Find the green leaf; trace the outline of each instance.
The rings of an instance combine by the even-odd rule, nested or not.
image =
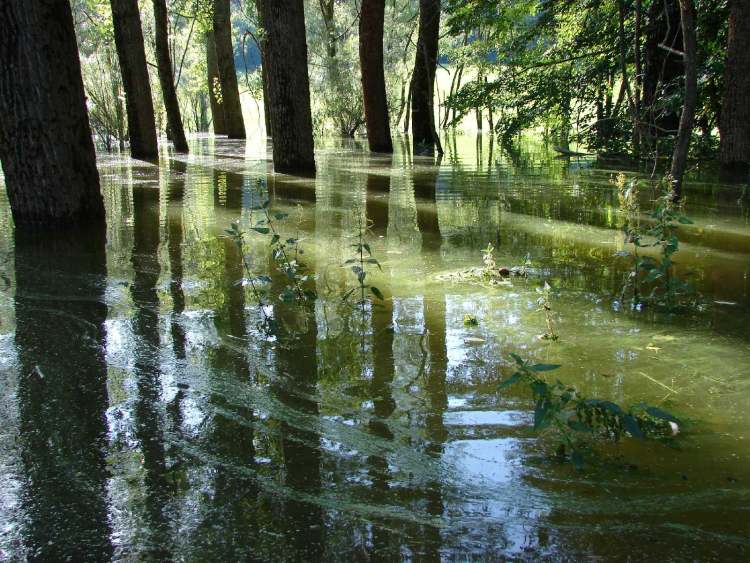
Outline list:
[[[369,245],[367,244],[362,244],[362,248],[367,251],[369,255],[372,255],[372,253]]]
[[[508,355],[520,366],[524,366],[524,362],[523,359],[517,354],[512,352]]]
[[[523,376],[520,372],[516,372],[510,377],[499,384],[498,390],[502,390],[516,383],[521,380]]]
[[[677,219],[679,223],[684,224],[694,224],[694,223],[690,218],[683,216],[679,216]]]
[[[346,292],[342,297],[342,301],[347,301],[351,296],[357,288],[352,288]]]
[[[645,409],[647,414],[648,414],[655,418],[664,420],[672,422],[679,424],[681,421],[668,412],[661,409],[657,407],[652,406]]]
[[[645,437],[640,427],[636,418],[629,414],[627,414],[621,417],[622,426],[632,437],[643,440]]]
[[[278,212],[274,214],[275,219],[280,220],[282,220],[289,216],[288,215],[287,213],[280,212]]]
[[[252,227],[252,231],[253,230],[261,234],[268,234],[270,231],[270,229],[266,227],[259,227],[255,226],[257,227]]]
[[[536,364],[530,367],[531,371],[538,372],[543,372],[552,371],[557,369],[561,367],[560,365],[550,364]]]
[[[272,245],[276,244],[279,240],[280,238],[278,234],[274,234],[271,240],[270,245]]]
[[[375,295],[379,300],[384,300],[384,297],[382,293],[377,287],[371,286],[370,289],[374,296]]]

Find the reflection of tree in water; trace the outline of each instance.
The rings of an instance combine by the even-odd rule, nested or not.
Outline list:
[[[23,484],[25,519],[22,532],[27,558],[34,560],[109,560],[113,552],[107,515],[105,454],[107,429],[105,415],[108,404],[106,385],[105,334],[106,306],[103,299],[106,282],[106,263],[103,232],[57,233],[41,240],[18,231],[16,235],[15,255],[16,261],[16,345],[19,352],[20,368],[18,396],[20,419],[19,439],[24,473]]]
[[[133,268],[133,280],[131,292],[135,313],[132,322],[132,330],[135,341],[134,376],[137,393],[133,410],[134,431],[143,457],[144,487],[144,547],[149,557],[168,558],[173,550],[173,539],[169,531],[177,522],[171,522],[166,510],[171,494],[165,475],[167,471],[167,464],[160,410],[162,370],[160,364],[159,301],[157,286],[160,273],[158,250],[160,238],[159,227],[159,190],[136,186],[133,190],[134,215],[132,264]]]

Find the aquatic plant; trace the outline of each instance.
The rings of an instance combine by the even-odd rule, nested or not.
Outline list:
[[[262,288],[261,284],[268,283],[272,280],[267,276],[255,276],[248,262],[245,250],[245,238],[246,234],[239,228],[238,222],[233,222],[225,232],[233,241],[237,247],[241,257],[243,267],[252,293],[258,305],[261,316],[260,328],[266,333],[275,334],[278,328],[275,320],[267,314],[267,304],[265,300],[267,292]]]
[[[616,256],[632,258],[632,270],[627,275],[621,291],[620,299],[624,304],[630,291],[632,295],[632,308],[638,310],[645,304],[660,306],[672,311],[690,304],[695,304],[687,299],[695,295],[693,288],[686,282],[675,276],[673,255],[679,250],[679,240],[676,233],[678,224],[692,224],[692,220],[678,212],[672,193],[672,184],[667,177],[662,183],[666,187],[662,196],[657,199],[653,210],[647,214],[654,224],[644,230],[640,223],[640,206],[637,199],[637,180],[628,181],[624,174],[620,173],[615,180],[623,221],[622,229],[625,245],[632,245],[632,252],[628,250],[617,252]],[[641,255],[640,249],[654,248],[659,250],[659,258]],[[649,294],[644,294],[643,285],[650,289]]]
[[[300,240],[299,236],[285,238],[279,233],[278,222],[286,219],[288,214],[280,211],[272,212],[269,207],[270,201],[266,195],[265,184],[264,180],[258,180],[258,185],[260,196],[265,198],[261,204],[252,206],[251,211],[260,213],[261,217],[251,226],[251,230],[257,233],[270,236],[271,254],[279,272],[286,277],[288,283],[279,296],[284,303],[314,301],[317,297],[316,292],[306,285],[315,277],[307,272],[306,265],[299,260],[299,256],[305,252],[299,246]],[[299,223],[296,230],[299,232]]]
[[[544,314],[547,330],[544,334],[540,335],[540,339],[545,340],[557,341],[559,337],[556,326],[556,315],[552,308],[551,297],[552,299],[552,287],[545,281],[544,286],[536,288],[536,292],[540,296],[536,299],[539,306],[538,312],[542,312]]]
[[[574,387],[557,380],[549,382],[544,375],[561,367],[556,364],[532,364],[512,352],[511,358],[517,370],[500,384],[499,391],[515,384],[525,384],[531,391],[535,402],[533,428],[539,432],[546,431],[553,432],[559,439],[558,455],[569,458],[579,468],[584,464],[584,452],[589,451],[597,440],[618,441],[627,436],[640,440],[651,439],[662,439],[672,437],[679,429],[681,422],[670,413],[660,408],[641,403],[624,408],[612,401],[586,398]]]
[[[355,210],[355,214],[357,219],[357,232],[355,236],[356,242],[351,245],[355,252],[353,257],[345,261],[344,266],[349,268],[356,277],[357,285],[345,291],[342,297],[342,301],[347,302],[358,290],[360,298],[355,304],[361,308],[363,315],[368,301],[367,297],[370,293],[376,298],[382,301],[384,297],[380,289],[375,286],[367,284],[366,280],[368,273],[368,266],[375,266],[382,271],[382,268],[378,260],[372,254],[371,246],[366,242],[366,234],[370,226],[367,218],[363,216],[360,210]]]

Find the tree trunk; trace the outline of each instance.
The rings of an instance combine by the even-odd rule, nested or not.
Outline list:
[[[680,19],[678,0],[664,0],[662,1],[653,1],[647,13],[648,19],[644,52],[644,71],[642,98],[642,106],[644,113],[648,115],[651,126],[650,136],[655,139],[664,133],[660,130],[674,131],[678,128],[679,116],[673,111],[657,112],[658,102],[666,96],[668,86],[684,75],[685,70],[679,52],[684,50]]]
[[[263,93],[264,109],[264,121],[266,132],[266,136],[271,137],[271,129],[269,109],[269,101],[268,82],[267,69],[266,46],[266,42],[264,38],[260,38],[260,44],[258,45],[261,56],[261,73]],[[260,26],[262,7],[262,0],[255,0],[256,10],[258,17],[259,24]]]
[[[5,0],[0,5],[0,155],[10,204],[16,229],[71,227],[82,223],[104,225],[104,208],[87,110],[70,4],[67,0]]]
[[[370,150],[374,152],[393,153],[393,148],[390,130],[384,69],[383,39],[385,8],[385,0],[362,0],[359,27],[359,48],[366,126]]]
[[[207,74],[208,87],[214,132],[215,135],[226,135],[227,131],[226,120],[224,108],[221,81],[219,75],[215,41],[213,32],[208,31],[205,36],[206,40]]]
[[[735,176],[742,181],[746,180],[750,163],[750,2],[746,0],[730,0],[730,13],[727,52],[724,80],[723,102],[721,108],[719,128],[721,137],[720,142],[719,160],[728,168],[731,176]]]
[[[125,95],[132,158],[145,159],[155,159],[158,155],[158,147],[151,90],[145,54],[139,9],[137,0],[110,0],[111,5],[115,39]]]
[[[153,0],[153,6],[155,22],[155,48],[159,79],[170,132],[176,152],[188,153],[188,146],[184,131],[173,75],[171,58],[169,48],[168,25],[168,16],[165,0]]]
[[[682,114],[680,120],[678,134],[675,146],[670,173],[673,185],[673,196],[675,200],[679,200],[682,192],[682,183],[687,161],[688,152],[694,124],[694,119],[697,101],[696,35],[695,24],[695,17],[693,0],[680,0],[680,8],[684,48],[685,86],[685,90]]]
[[[438,52],[440,13],[440,0],[420,0],[419,28],[414,69],[412,80],[411,112],[413,145],[415,154],[433,154],[438,140],[435,127],[434,106],[434,89]]]
[[[276,172],[314,172],[315,168],[311,113],[303,0],[279,0],[272,2],[263,2],[261,20],[266,33],[266,54],[269,98],[268,104],[273,142],[273,159]]]
[[[221,83],[222,97],[226,121],[226,131],[229,138],[242,139],[246,138],[237,77],[234,62],[234,52],[232,36],[230,0],[214,0],[213,30],[220,82]]]

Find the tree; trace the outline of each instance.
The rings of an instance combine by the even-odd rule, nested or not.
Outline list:
[[[433,154],[435,146],[438,145],[438,152],[442,153],[435,126],[434,111],[434,87],[437,63],[440,19],[440,0],[420,0],[419,23],[419,28],[414,70],[411,86],[411,106],[412,132],[414,152],[420,154]]]
[[[219,76],[221,87],[221,96],[225,117],[226,132],[229,138],[244,139],[246,136],[236,72],[234,61],[234,51],[232,38],[231,17],[231,8],[229,0],[214,0],[213,23],[213,32]]]
[[[673,184],[673,195],[676,200],[681,197],[683,176],[686,168],[688,152],[694,124],[694,119],[697,102],[696,35],[695,22],[695,14],[693,0],[679,0],[684,47],[685,84],[684,103],[679,125],[678,134],[674,150],[670,174]]]
[[[262,1],[261,21],[266,33],[266,56],[269,99],[267,103],[270,118],[273,141],[273,158],[275,169],[279,172],[313,172],[315,168],[306,43],[303,0],[279,0],[272,2]]]
[[[384,68],[383,39],[385,11],[385,0],[363,0],[359,21],[359,50],[366,125],[370,150],[374,152],[392,153],[393,148],[390,130]]]
[[[125,93],[131,154],[134,158],[145,159],[155,159],[158,155],[158,147],[151,90],[146,61],[139,9],[137,0],[110,0],[111,6],[115,40]]]
[[[0,153],[9,200],[16,229],[71,227],[82,224],[104,224],[104,206],[100,191],[94,148],[88,119],[71,9],[68,0],[4,0],[0,6]]]
[[[730,11],[726,63],[724,77],[723,101],[721,110],[719,127],[720,131],[720,139],[719,160],[731,169],[731,173],[741,179],[746,181],[750,162],[750,3],[746,0],[730,0]]]
[[[185,153],[189,151],[184,131],[172,70],[172,63],[169,48],[168,25],[168,14],[165,0],[153,0],[153,5],[155,24],[155,49],[159,79],[166,111],[169,131],[176,150]]]
[[[222,94],[221,80],[220,80],[216,50],[216,46],[213,32],[209,30],[205,34],[207,79],[214,134],[217,135],[223,135],[227,134],[227,127]]]

